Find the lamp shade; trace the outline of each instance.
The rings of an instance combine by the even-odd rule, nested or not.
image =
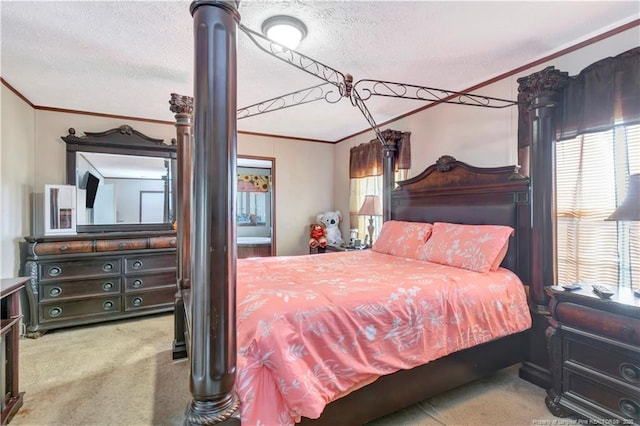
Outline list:
[[[611,221],[640,221],[640,174],[629,175],[628,188],[626,196],[622,203],[618,207],[606,220]]]
[[[358,212],[358,215],[378,216],[382,216],[382,205],[380,196],[374,195],[366,195],[363,203],[361,207]]]

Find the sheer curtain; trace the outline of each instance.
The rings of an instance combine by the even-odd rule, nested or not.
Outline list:
[[[625,198],[629,175],[640,172],[640,48],[635,48],[620,55],[596,62],[571,79],[563,91],[557,126],[556,160],[557,230],[557,252],[558,280],[560,284],[579,281],[599,282],[616,286],[629,286],[632,280],[637,285],[640,280],[640,222],[618,222],[605,220]]]

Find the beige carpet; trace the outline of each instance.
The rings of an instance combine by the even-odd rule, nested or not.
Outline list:
[[[20,389],[26,392],[24,404],[10,425],[181,425],[184,409],[190,400],[188,389],[188,362],[174,363],[171,359],[171,348],[173,336],[173,315],[158,315],[145,318],[51,331],[38,339],[21,339],[20,344]],[[555,419],[545,408],[543,390],[518,378],[516,367],[510,367],[492,376],[431,399],[371,423],[370,426],[419,425],[517,425],[550,424]]]

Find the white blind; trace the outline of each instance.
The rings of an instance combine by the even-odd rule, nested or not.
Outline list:
[[[624,199],[624,191],[629,174],[640,173],[640,126],[619,126],[613,130],[599,133],[583,135],[571,140],[556,143],[557,238],[558,284],[581,281],[605,283],[616,286],[620,284],[621,268],[628,270],[631,264],[634,284],[640,284],[640,223],[604,221]]]

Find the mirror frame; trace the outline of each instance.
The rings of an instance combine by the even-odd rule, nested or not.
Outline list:
[[[163,139],[157,139],[151,138],[135,130],[131,126],[123,125],[122,126],[102,132],[95,133],[85,132],[85,136],[76,136],[76,131],[73,127],[68,130],[69,135],[61,137],[66,144],[66,174],[67,184],[76,186],[76,152],[83,152],[115,154],[165,158],[171,160],[171,195],[170,206],[174,206],[170,210],[170,222],[149,224],[145,223],[109,224],[91,225],[77,225],[77,233],[88,232],[119,232],[172,230],[175,217],[177,184],[176,180],[177,162],[177,149],[176,140],[172,138],[171,145],[165,144]]]

